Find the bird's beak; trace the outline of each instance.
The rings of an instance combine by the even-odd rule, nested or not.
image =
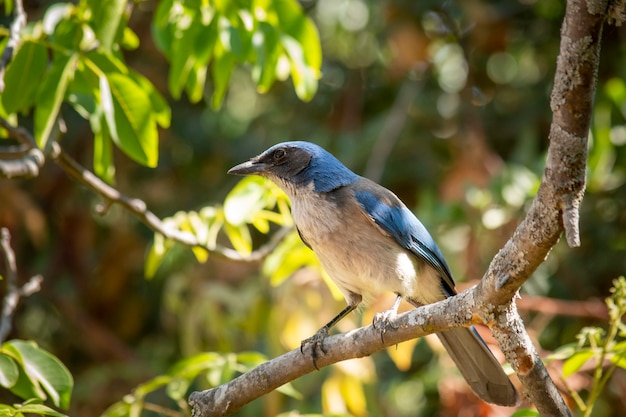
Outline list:
[[[227,174],[238,175],[243,175],[260,174],[266,171],[269,166],[268,164],[258,161],[253,158],[253,159],[235,166],[228,170]]]

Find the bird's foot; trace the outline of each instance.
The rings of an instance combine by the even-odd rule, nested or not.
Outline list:
[[[304,355],[304,350],[306,346],[311,345],[311,357],[314,367],[318,370],[317,360],[319,356],[319,352],[326,353],[326,351],[324,348],[324,341],[327,336],[328,338],[328,330],[326,327],[322,327],[312,336],[306,339],[302,340],[300,350]]]
[[[397,309],[392,308],[392,309],[385,311],[377,313],[374,316],[372,324],[374,328],[380,330],[381,342],[384,343],[384,335],[388,329],[393,329],[396,327],[391,324],[391,320],[397,316]]]

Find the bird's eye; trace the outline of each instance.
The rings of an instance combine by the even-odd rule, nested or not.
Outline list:
[[[283,149],[277,149],[273,154],[274,159],[277,161],[279,161],[285,158],[286,154],[286,151]]]

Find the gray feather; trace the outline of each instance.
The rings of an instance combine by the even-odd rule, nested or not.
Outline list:
[[[479,336],[475,333],[475,329],[465,328],[460,328],[436,334],[470,386],[479,397],[490,403],[506,406],[516,406],[519,402],[519,395],[498,362]]]

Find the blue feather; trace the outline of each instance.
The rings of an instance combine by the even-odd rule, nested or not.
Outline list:
[[[456,294],[453,277],[443,255],[432,237],[424,226],[410,210],[392,193],[382,187],[372,187],[373,182],[368,181],[364,184],[370,190],[359,190],[355,192],[355,197],[364,212],[377,225],[397,241],[403,247],[424,261],[438,272],[442,280],[442,287],[449,296]]]
[[[361,178],[349,169],[334,156],[326,150],[315,144],[303,141],[293,141],[279,144],[271,148],[265,152],[270,152],[275,148],[279,146],[300,148],[308,152],[311,156],[310,163],[307,168],[300,172],[293,180],[296,185],[305,185],[313,181],[315,192],[322,193],[329,192],[342,186],[353,184]]]

